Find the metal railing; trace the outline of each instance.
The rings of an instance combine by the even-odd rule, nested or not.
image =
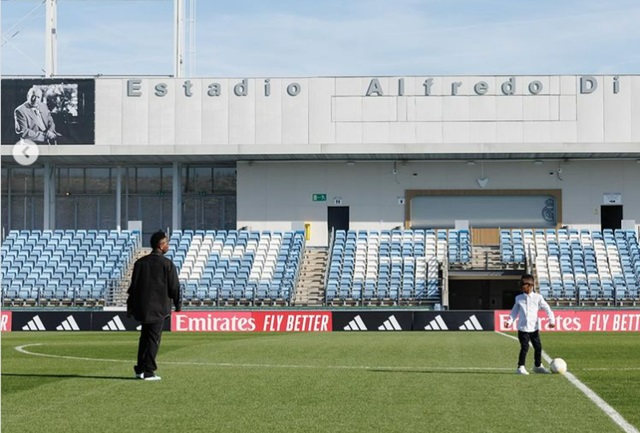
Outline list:
[[[113,301],[113,297],[120,287],[121,280],[117,279],[105,280],[105,286],[98,289],[93,285],[74,284],[67,289],[59,289],[47,288],[47,284],[40,284],[30,289],[11,289],[11,285],[5,284],[2,288],[2,306],[30,306],[41,307],[58,306],[81,307],[99,307],[115,305]]]

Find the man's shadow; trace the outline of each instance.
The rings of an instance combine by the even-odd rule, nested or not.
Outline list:
[[[84,375],[70,374],[36,374],[30,373],[26,374],[14,373],[2,373],[1,376],[4,377],[27,377],[38,378],[36,377],[45,378],[70,378],[93,379],[120,380],[140,380],[133,377],[111,376]]]

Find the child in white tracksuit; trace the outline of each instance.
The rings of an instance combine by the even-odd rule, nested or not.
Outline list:
[[[537,373],[550,373],[543,365],[541,360],[542,348],[539,334],[540,322],[538,315],[539,310],[544,310],[549,318],[549,328],[555,328],[555,317],[549,305],[539,293],[533,292],[534,283],[534,279],[532,275],[526,274],[521,277],[520,284],[523,293],[517,296],[515,300],[515,304],[512,309],[509,318],[505,324],[506,327],[511,327],[512,323],[518,318],[518,339],[521,346],[516,373],[525,375],[529,374],[525,367],[526,356],[529,348],[530,341],[534,348],[534,366],[533,371]]]

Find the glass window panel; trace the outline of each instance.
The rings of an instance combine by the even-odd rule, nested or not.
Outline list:
[[[128,167],[123,172],[123,193],[128,190],[128,194],[132,194],[136,193],[136,168]]]
[[[98,223],[98,198],[94,196],[76,196],[77,204],[77,225],[74,229],[95,229]]]
[[[31,226],[31,229],[36,230],[42,230],[44,222],[44,200],[43,196],[32,196],[32,214],[33,218]]]
[[[181,170],[181,185],[183,193],[189,193],[194,191],[193,178],[194,180],[194,168],[187,166],[183,166]]]
[[[56,188],[59,194],[84,193],[84,169],[80,168],[68,168],[64,167],[58,169],[57,182]]]
[[[9,224],[9,206],[8,195],[3,194],[0,199],[2,204],[0,207],[1,215],[1,221],[2,227],[5,231],[6,234],[11,228]]]
[[[98,197],[100,206],[99,224],[98,229],[108,229],[112,230],[117,228],[116,223],[116,197],[113,195],[109,196],[104,196]],[[122,228],[126,228],[126,224],[123,224]]]
[[[197,197],[188,197],[184,196],[183,199],[183,204],[182,223],[183,229],[196,229],[197,222],[196,217],[196,213]]]
[[[29,193],[33,191],[33,169],[29,168],[13,168],[9,182],[11,186],[12,194],[24,194],[25,192]]]
[[[57,193],[63,193],[68,190],[68,168],[56,168],[56,189]]]
[[[43,201],[41,197],[27,196],[22,195],[18,197],[12,197],[11,202],[11,213],[12,225],[10,229],[14,230],[25,229],[29,230],[42,229],[43,223]]]
[[[115,168],[114,171],[114,177],[112,180],[111,171],[109,168],[86,168],[86,193],[107,193],[115,191]]]
[[[170,195],[173,190],[173,169],[170,167],[163,167],[161,170],[161,190],[164,194],[168,194]]]
[[[2,193],[8,193],[8,172],[9,172],[7,168],[1,168],[0,171],[1,173],[0,186]]]
[[[194,167],[194,191],[198,193],[211,193],[213,185],[212,180],[212,167]]]
[[[138,168],[136,176],[136,187],[135,191],[131,191],[129,192],[148,193],[153,193],[161,191],[161,169],[158,167],[146,167],[142,168]]]
[[[11,216],[12,224],[11,229],[14,230],[24,229],[27,225],[26,217],[24,216],[29,213],[25,211],[29,206],[24,196],[18,197],[13,196],[11,199]]]
[[[141,198],[141,205],[143,214],[142,221],[143,233],[150,234],[160,229],[166,229],[166,226],[163,228],[163,221],[161,215],[160,209],[162,209],[162,197],[156,196],[145,196]]]
[[[222,167],[220,168],[214,168],[214,192],[236,192],[236,169],[232,167]]]
[[[35,168],[33,171],[33,192],[36,193],[43,193],[44,191],[44,168]]]
[[[75,197],[69,196],[58,196],[56,199],[56,204],[55,208],[56,214],[56,228],[61,229],[75,229],[76,202]]]
[[[224,229],[224,198],[217,196],[203,197],[204,217],[203,225],[204,223],[205,229],[210,229],[217,230]]]
[[[85,179],[84,175],[85,173],[83,168],[68,168],[68,180],[67,189],[63,192],[76,193],[85,193],[85,187],[84,183]]]
[[[167,227],[173,227],[172,220],[172,199],[171,195],[167,196],[166,195],[161,198],[162,206],[161,208],[162,212],[162,227],[166,230]]]
[[[140,196],[129,196],[127,202],[126,211],[128,212],[125,216],[125,220],[141,220],[142,218],[140,206]]]
[[[225,204],[224,208],[225,212],[225,229],[228,230],[236,229],[237,222],[236,201],[236,196],[226,196],[225,199]]]

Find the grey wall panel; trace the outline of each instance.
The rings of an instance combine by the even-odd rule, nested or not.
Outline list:
[[[286,154],[379,153],[391,155],[401,153],[495,153],[545,152],[564,153],[597,151],[622,152],[637,151],[640,129],[632,120],[640,108],[640,76],[533,76],[399,77],[255,78],[204,78],[200,79],[146,78],[96,78],[96,144],[114,146],[108,153],[121,154],[120,146],[175,145],[175,154],[186,152],[182,145],[198,146],[196,153],[223,154],[235,149],[237,153]],[[594,90],[584,87],[585,78],[598,84]],[[138,83],[134,93],[129,88],[131,81]]]
[[[95,80],[96,84],[96,142],[108,145],[118,145],[122,143],[122,126],[123,118],[121,109],[124,96],[121,80]]]
[[[554,198],[550,196],[422,196],[411,199],[411,223],[413,228],[453,228],[456,220],[468,220],[471,227],[479,228],[486,227],[529,227],[534,228],[555,227],[557,222],[556,215],[556,204]]]
[[[179,135],[177,128],[180,122],[180,108],[176,101],[182,101],[184,98],[178,98],[176,93],[182,89],[176,89],[176,81],[168,81],[166,84],[166,95],[161,97],[153,96],[154,103],[149,104],[149,142],[159,145],[174,145]],[[152,89],[159,83],[164,83],[164,80],[149,80],[149,88]],[[196,115],[196,113],[191,114]]]
[[[176,132],[174,142],[177,145],[202,145],[202,129],[208,126],[209,119],[203,119],[203,99],[207,98],[206,91],[205,80],[199,79],[192,79],[190,87],[186,88],[182,87],[179,93],[188,92],[191,96],[187,97],[179,96],[176,97],[175,118],[173,123],[175,126]],[[173,124],[169,120],[167,124]]]

